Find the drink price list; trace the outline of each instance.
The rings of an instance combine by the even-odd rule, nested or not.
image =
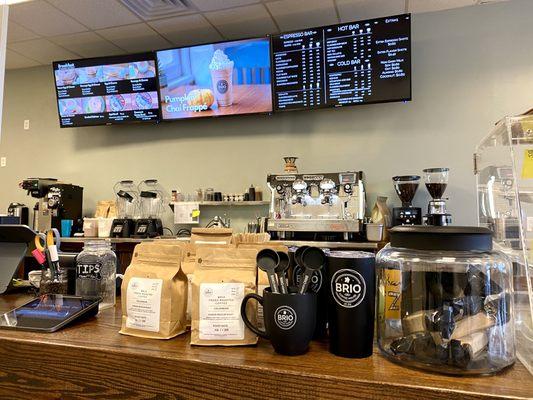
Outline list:
[[[411,98],[410,61],[410,15],[402,15],[391,17],[343,24],[278,35],[272,38],[275,106],[277,110],[306,109],[322,107],[332,107],[365,103],[407,100]]]

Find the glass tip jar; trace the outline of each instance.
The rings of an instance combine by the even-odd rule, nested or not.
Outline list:
[[[402,226],[391,229],[391,242],[377,254],[376,262],[378,282],[378,345],[382,353],[391,360],[410,366],[456,375],[494,373],[515,363],[515,346],[512,285],[512,264],[506,255],[492,249],[492,234],[487,228],[444,226]]]
[[[76,260],[76,295],[86,298],[100,298],[99,310],[106,309],[115,306],[116,296],[116,276],[117,258],[111,247],[110,240],[99,240],[97,241],[87,241],[84,246],[83,250],[78,256]]]

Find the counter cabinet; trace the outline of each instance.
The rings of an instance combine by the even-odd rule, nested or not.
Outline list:
[[[37,400],[58,399],[287,399],[422,399],[525,399],[533,397],[533,378],[520,363],[493,377],[451,377],[409,369],[392,363],[376,352],[371,358],[358,360],[335,357],[328,352],[326,342],[313,342],[307,355],[291,357],[277,355],[266,340],[253,347],[197,347],[189,345],[189,333],[170,340],[152,340],[120,335],[121,313],[119,306],[103,311],[99,316],[52,334],[0,330],[0,398]],[[0,297],[0,311],[5,311],[26,302],[28,297],[8,295]]]

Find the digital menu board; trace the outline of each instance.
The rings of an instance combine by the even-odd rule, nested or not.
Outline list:
[[[272,112],[272,104],[270,40],[267,36],[262,38],[231,41],[165,50],[157,51],[161,105],[162,120],[174,120],[178,119]]]
[[[389,17],[315,28],[272,36],[273,91],[275,111],[332,107],[369,103],[411,100],[410,14]]]
[[[159,99],[157,89],[157,73],[154,53],[140,54],[54,62],[53,67],[61,127],[71,127],[159,120]]]

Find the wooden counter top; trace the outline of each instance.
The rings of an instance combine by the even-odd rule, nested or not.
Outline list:
[[[200,399],[339,399],[344,398],[371,399],[524,399],[533,397],[533,378],[519,362],[499,375],[488,377],[451,377],[409,369],[390,362],[376,352],[368,359],[355,360],[336,357],[330,354],[325,343],[314,341],[308,354],[296,357],[288,357],[275,354],[268,342],[263,341],[256,347],[190,347],[188,334],[169,340],[152,340],[120,335],[120,309],[103,311],[98,317],[51,334],[0,330],[0,398],[41,399]],[[27,297],[8,295],[0,297],[0,310],[5,311],[28,301]]]

